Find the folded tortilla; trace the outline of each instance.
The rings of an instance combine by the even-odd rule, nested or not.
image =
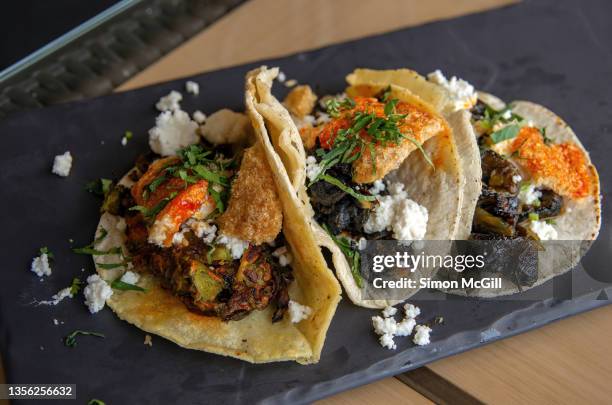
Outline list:
[[[108,306],[122,319],[147,332],[159,335],[185,348],[199,350],[232,357],[255,363],[294,360],[302,364],[317,363],[320,357],[327,330],[340,299],[341,290],[337,281],[326,266],[313,237],[306,230],[307,224],[293,205],[288,187],[278,189],[283,208],[283,232],[293,258],[291,265],[294,278],[289,290],[290,298],[313,309],[311,316],[294,325],[286,315],[280,322],[272,323],[273,308],[269,306],[264,310],[255,310],[243,319],[236,321],[223,321],[217,317],[200,315],[189,310],[179,298],[160,286],[160,282],[154,275],[142,273],[138,285],[145,288],[146,292],[114,290],[114,294],[107,301]],[[100,234],[103,227],[109,234],[95,245],[95,249],[104,250],[119,246],[126,252],[124,231],[119,225],[121,217],[106,213],[101,216],[96,235]],[[96,266],[98,274],[109,283],[122,275],[124,269],[106,269]],[[118,262],[116,255],[95,256],[99,264]],[[132,184],[126,174],[120,183],[128,187]],[[276,177],[282,177],[279,168],[272,165]]]
[[[261,124],[255,126],[258,134],[266,147],[266,152],[279,170],[283,165],[288,176],[283,187],[291,187],[293,208],[303,220],[310,223],[310,230],[304,229],[304,235],[312,233],[319,246],[330,251],[335,272],[350,300],[356,305],[373,308],[381,308],[405,300],[417,292],[418,288],[403,290],[401,300],[395,301],[366,299],[352,276],[349,263],[339,247],[314,219],[314,215],[305,186],[305,164],[306,156],[300,135],[288,111],[271,93],[272,83],[278,72],[277,68],[268,69],[264,66],[250,72],[247,77],[247,105],[249,114],[263,117]],[[463,197],[460,190],[466,185],[459,159],[456,137],[462,135],[466,144],[472,126],[454,127],[467,121],[464,115],[449,118],[447,131],[428,140],[422,146],[435,163],[435,169],[430,166],[421,153],[411,153],[397,170],[390,173],[386,178],[390,180],[403,183],[409,197],[428,209],[429,217],[425,239],[434,240],[454,240],[459,232]],[[431,102],[437,93],[444,97],[444,93],[438,92],[437,86],[424,86],[416,93],[407,88],[396,85],[385,78],[378,80],[363,80],[347,89],[348,94],[372,95],[391,86],[391,97],[404,101],[418,104],[438,116],[439,108]],[[418,274],[410,273],[412,278],[433,276],[422,272]],[[349,75],[347,79],[352,86],[353,75]]]
[[[599,177],[596,168],[591,162],[589,154],[571,128],[557,115],[543,106],[527,101],[515,101],[510,103],[513,112],[532,122],[535,127],[547,129],[546,135],[553,143],[572,142],[582,150],[586,158],[591,176],[592,183],[590,188],[591,192],[589,196],[576,200],[572,199],[567,202],[567,209],[563,214],[555,218],[555,227],[560,242],[546,242],[546,250],[538,253],[539,271],[537,280],[533,285],[519,287],[511,281],[504,278],[500,288],[485,288],[465,290],[447,290],[448,293],[478,297],[493,297],[507,295],[527,290],[542,284],[551,279],[572,269],[586,253],[598,235],[601,225],[601,201]],[[490,94],[478,92],[479,99],[497,110],[503,110],[507,104],[499,98]],[[472,218],[462,217],[460,228],[470,231],[472,225]],[[476,204],[464,200],[464,206],[462,211],[469,212],[475,210]],[[481,176],[481,172],[465,170],[468,181],[475,176]],[[464,169],[475,165],[462,159]],[[491,277],[500,275],[493,273],[482,273],[482,277]],[[465,151],[470,145],[463,145],[459,151]],[[477,141],[474,136],[472,142],[475,146]],[[480,157],[477,164],[480,168]],[[464,156],[469,154],[459,153]]]

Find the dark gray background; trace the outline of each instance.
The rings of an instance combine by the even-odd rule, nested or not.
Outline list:
[[[154,102],[172,89],[183,90],[184,79],[131,92],[19,114],[1,123],[0,178],[2,193],[3,231],[0,235],[3,269],[0,273],[0,344],[9,383],[77,383],[78,402],[83,403],[93,397],[105,400],[107,404],[224,403],[308,401],[422,365],[427,362],[483,344],[488,337],[502,338],[608,302],[596,299],[602,286],[583,271],[571,272],[557,288],[566,288],[571,280],[579,292],[574,300],[516,301],[492,302],[458,299],[421,302],[424,321],[443,315],[446,324],[434,327],[431,345],[417,349],[406,339],[397,339],[399,349],[394,352],[379,347],[369,319],[376,312],[353,307],[344,299],[331,326],[320,364],[309,366],[286,363],[256,365],[184,349],[154,336],[152,349],[143,345],[144,332],[121,321],[108,309],[91,316],[79,297],[54,307],[35,307],[32,300],[47,299],[77,276],[92,273],[91,259],[70,253],[69,237],[79,246],[89,242],[98,218],[98,201],[82,189],[85,182],[100,177],[121,176],[147,144],[147,131],[154,123]],[[288,77],[316,85],[319,93],[342,91],[344,74],[359,66],[382,68],[409,66],[425,73],[440,67],[506,99],[524,98],[542,103],[566,119],[579,134],[600,172],[604,198],[604,222],[602,233],[585,260],[585,267],[603,281],[608,281],[610,234],[607,200],[612,173],[609,155],[612,150],[612,112],[610,105],[612,62],[612,27],[607,22],[612,8],[607,1],[541,0],[445,22],[441,22],[266,62],[281,67]],[[242,108],[243,76],[254,64],[196,76],[202,91],[198,98],[185,94],[184,108],[189,111],[198,108],[208,113],[222,107]],[[29,270],[31,260],[45,244],[56,254],[53,275],[41,283]],[[50,174],[53,156],[69,149],[76,159],[70,177],[63,179]],[[104,332],[107,339],[82,337],[75,348],[65,348],[60,339],[76,328]],[[119,144],[125,130],[134,131],[135,138],[125,148]],[[53,318],[66,322],[54,327]]]

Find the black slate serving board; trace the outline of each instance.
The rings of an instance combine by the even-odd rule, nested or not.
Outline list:
[[[156,99],[174,89],[183,90],[184,79],[125,93],[19,114],[0,124],[0,170],[2,222],[0,237],[3,269],[0,273],[0,347],[9,383],[76,383],[79,404],[95,397],[112,404],[306,402],[423,365],[428,362],[499,339],[608,303],[605,287],[609,285],[610,208],[604,204],[602,233],[583,262],[589,273],[579,269],[524,294],[523,300],[477,301],[422,290],[414,299],[422,308],[424,321],[443,315],[446,323],[434,327],[431,346],[416,348],[406,339],[397,339],[398,351],[381,349],[371,329],[370,317],[376,313],[342,302],[330,328],[321,361],[312,367],[288,363],[256,365],[205,353],[186,350],[154,336],[153,347],[143,346],[144,332],[119,320],[108,308],[92,317],[79,297],[52,307],[32,305],[32,301],[47,299],[78,275],[84,278],[94,270],[90,258],[71,254],[69,239],[74,239],[73,247],[88,244],[97,222],[99,201],[82,189],[85,182],[100,177],[120,176],[129,169],[134,158],[147,147],[147,130],[154,125]],[[582,139],[599,170],[605,203],[612,181],[612,114],[610,95],[612,91],[612,27],[606,22],[612,7],[607,1],[542,0],[351,42],[261,63],[279,67],[291,78],[314,85],[321,94],[342,91],[344,75],[355,67],[387,68],[408,66],[425,73],[439,67],[505,99],[527,99],[544,104],[566,119]],[[185,94],[183,109],[210,112],[223,107],[242,109],[243,75],[258,63],[195,76],[202,90],[198,98]],[[49,246],[56,256],[53,275],[42,283],[28,269],[40,246]],[[75,158],[72,174],[66,180],[50,174],[53,156],[70,149]],[[83,337],[74,348],[66,348],[60,340],[76,328],[106,333],[106,339]],[[574,300],[540,299],[544,291],[559,291],[573,288]],[[125,148],[119,143],[125,129],[136,135]],[[55,327],[53,318],[65,322]]]

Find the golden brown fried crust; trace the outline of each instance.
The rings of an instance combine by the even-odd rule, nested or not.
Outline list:
[[[367,151],[363,151],[362,155],[353,164],[353,181],[357,183],[371,183],[378,179],[380,179],[393,170],[397,169],[401,164],[417,147],[413,142],[408,139],[404,139],[400,145],[390,145],[386,146],[380,145],[375,145],[376,169],[374,172],[371,154]],[[407,136],[422,144],[430,138],[448,130],[445,120],[430,113],[414,105],[406,103],[402,103],[402,110],[397,112],[408,116],[400,126],[401,132]]]
[[[263,149],[258,144],[245,150],[238,175],[232,186],[228,209],[220,216],[218,221],[221,233],[257,244],[273,241],[281,230],[282,222],[282,212],[281,203],[275,185],[271,171],[266,161]]]
[[[312,113],[317,97],[308,85],[299,85],[292,89],[290,93],[285,98],[283,102],[289,111],[295,116],[299,118],[303,118],[307,115]]]

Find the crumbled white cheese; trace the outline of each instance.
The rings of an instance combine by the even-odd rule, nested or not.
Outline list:
[[[294,79],[289,79],[291,80],[286,80],[284,83],[285,86],[289,88],[296,86],[298,83],[298,81]]]
[[[279,264],[283,267],[287,266],[288,265],[292,262],[292,256],[290,252],[289,254],[287,247],[285,246],[281,246],[273,251],[272,255],[278,258]]]
[[[416,332],[413,338],[413,342],[417,345],[421,346],[426,345],[430,343],[430,336],[431,328],[425,325],[418,325],[416,327],[415,326]]]
[[[141,276],[137,273],[130,271],[126,271],[122,276],[120,280],[122,282],[135,285],[139,281],[140,277]]]
[[[393,339],[394,335],[390,334],[384,334],[380,336],[379,341],[382,347],[386,348],[390,350],[395,350],[397,347]]]
[[[148,237],[148,241],[149,243],[157,245],[161,247],[165,247],[165,242],[168,236],[169,231],[174,228],[174,222],[170,216],[165,216],[156,219],[150,229]]]
[[[367,246],[367,239],[366,239],[363,237],[362,237],[358,240],[357,244],[358,250],[365,250]]]
[[[401,322],[397,323],[396,334],[396,336],[408,336],[413,333],[412,332],[416,324],[416,322],[414,318],[405,317]]]
[[[449,95],[453,98],[455,110],[468,109],[477,103],[477,95],[473,85],[462,79],[452,76],[450,80],[438,69],[433,72],[428,74],[427,77],[429,81],[440,85],[448,90]]]
[[[545,221],[537,220],[535,221],[530,221],[529,228],[535,233],[536,233],[540,240],[544,241],[549,240],[554,240],[558,239],[558,233],[554,226]]]
[[[90,313],[94,314],[104,308],[106,300],[113,295],[113,290],[99,275],[95,274],[88,277],[87,280],[88,285],[84,288],[85,305],[88,306]]]
[[[153,343],[152,342],[152,338],[151,336],[147,334],[144,339],[144,345],[149,345],[147,346],[152,347]]]
[[[513,183],[517,184],[521,182],[522,180],[522,176],[518,175],[513,175],[512,178]]]
[[[59,321],[57,319],[53,319],[54,326],[55,324],[56,326],[59,325]]]
[[[183,231],[179,231],[174,234],[172,240],[172,244],[175,246],[179,246],[184,244],[182,243],[186,240],[185,239]]]
[[[290,300],[288,304],[288,312],[290,319],[291,323],[298,323],[303,320],[307,319],[311,316],[312,312],[312,308],[308,306],[299,304],[300,303]]]
[[[185,84],[185,89],[187,92],[196,96],[199,95],[199,85],[197,82],[191,81],[187,81]]]
[[[421,312],[420,308],[412,304],[405,304],[404,307],[405,315],[407,318],[411,318],[413,319],[420,315]]]
[[[194,121],[198,123],[199,124],[203,124],[206,120],[207,117],[206,116],[202,111],[198,110],[196,110],[192,115]]]
[[[394,183],[389,185],[390,194],[376,197],[379,203],[376,207],[370,214],[364,226],[364,231],[367,233],[379,232],[387,229],[393,231],[393,237],[397,240],[420,240],[425,236],[428,219],[428,213],[427,209],[409,198],[402,183]]]
[[[122,146],[126,146],[128,141],[127,137],[125,136],[123,136],[121,140],[121,144]]]
[[[383,180],[379,179],[374,181],[373,185],[369,190],[369,192],[373,195],[377,195],[384,191],[386,188],[385,184]]]
[[[388,306],[384,308],[382,312],[383,316],[387,318],[390,317],[394,316],[397,312],[398,311],[397,308],[390,306]]]
[[[521,201],[525,204],[530,205],[536,203],[542,195],[541,191],[537,190],[535,185],[531,183],[525,185],[521,185],[518,197],[520,201]]]
[[[311,181],[313,181],[320,173],[322,169],[322,168],[317,162],[315,157],[313,156],[308,156],[306,159],[305,164],[306,162],[305,170],[307,178]]]
[[[318,125],[320,125],[328,122],[332,119],[331,118],[327,113],[319,111],[317,111],[316,114],[315,124]]]
[[[47,253],[42,253],[41,255],[33,259],[31,266],[31,271],[35,273],[39,277],[50,276],[52,272],[51,268],[49,264],[49,259]]]
[[[178,92],[173,90],[167,95],[161,98],[156,104],[156,108],[160,111],[175,111],[180,110],[180,104],[179,104],[182,99],[182,94]]]
[[[375,333],[379,335],[387,334],[394,335],[397,330],[397,323],[394,318],[388,317],[383,318],[379,316],[375,316],[371,318]]]
[[[509,109],[508,109],[504,111],[504,113],[500,116],[505,120],[509,120],[512,116],[512,111]]]
[[[277,76],[277,80],[282,83],[286,80],[286,76],[284,72],[280,71],[279,72]]]
[[[203,138],[215,145],[224,144],[234,144],[242,142],[249,136],[251,128],[249,120],[245,114],[235,112],[228,109],[222,109],[208,116],[201,130]]]
[[[62,177],[66,177],[69,175],[72,165],[73,158],[72,157],[71,152],[67,151],[61,155],[57,155],[54,157],[54,161],[52,169],[52,173]]]
[[[189,115],[185,112],[181,110],[163,111],[156,119],[156,126],[149,130],[149,145],[154,152],[164,156],[176,155],[178,150],[190,145],[195,144],[199,141],[196,131],[198,124],[190,119]]]
[[[420,240],[425,236],[428,219],[428,210],[414,201],[409,199],[396,202],[394,223],[392,224],[393,232],[393,237],[397,240],[403,241],[414,240]]]
[[[187,225],[193,230],[197,237],[202,238],[204,242],[208,244],[212,243],[216,236],[217,226],[213,224],[203,220],[192,220],[187,221]]]
[[[39,302],[39,304],[44,305],[56,305],[66,298],[72,298],[73,296],[71,292],[71,288],[70,287],[66,287],[55,294],[51,297],[51,300],[47,301],[43,301]]]
[[[217,239],[217,243],[225,245],[229,249],[233,259],[240,259],[245,251],[249,246],[249,242],[231,236],[225,235],[220,235]]]

